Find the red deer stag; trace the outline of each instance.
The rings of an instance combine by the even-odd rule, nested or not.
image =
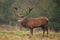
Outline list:
[[[48,18],[47,17],[43,17],[33,18],[28,18],[24,17],[26,16],[31,12],[33,8],[29,8],[29,12],[24,16],[22,16],[16,13],[19,17],[19,18],[18,22],[21,23],[22,26],[25,27],[30,28],[30,32],[32,36],[33,34],[33,29],[39,27],[41,27],[43,30],[43,37],[45,33],[45,29],[47,32],[47,37],[48,35]],[[17,8],[13,8],[16,10],[17,12]]]

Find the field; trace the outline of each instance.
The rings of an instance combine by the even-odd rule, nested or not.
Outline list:
[[[0,28],[1,30],[0,30],[0,40],[60,40],[60,32],[49,31],[49,34],[48,37],[46,37],[46,32],[44,38],[42,35],[44,34],[42,34],[43,32],[41,29],[40,31],[36,31],[34,30],[34,32],[33,32],[34,35],[32,36],[30,34],[29,30],[20,31],[20,30],[13,30],[13,28],[10,28],[10,29],[8,28],[9,30],[8,31],[6,30],[7,26],[5,25],[5,27],[2,26],[3,28],[1,28],[1,25]],[[2,29],[5,28],[4,30]],[[10,30],[11,29],[11,30]]]
[[[49,32],[49,36],[47,38],[45,34],[44,38],[42,35],[42,31],[40,32],[34,32],[34,35],[31,37],[30,38],[29,31],[0,31],[0,40],[60,40],[60,33],[53,32]]]

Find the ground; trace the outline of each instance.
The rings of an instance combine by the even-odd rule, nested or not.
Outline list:
[[[31,36],[29,30],[24,30],[22,31],[15,29],[17,27],[13,28],[12,26],[6,25],[0,25],[0,40],[60,40],[60,32],[49,31],[48,37],[46,36],[46,32],[44,38],[42,33],[44,32],[42,30],[38,31],[35,31],[34,29],[33,36]]]
[[[42,31],[38,32],[34,32],[34,35],[32,36],[30,36],[29,31],[0,31],[0,40],[60,40],[60,32],[56,33],[57,32],[49,32],[49,36],[47,37],[46,38],[46,33],[44,37],[42,35]]]

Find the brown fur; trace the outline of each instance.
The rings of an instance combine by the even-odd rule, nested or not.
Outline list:
[[[33,34],[33,28],[41,27],[43,30],[43,36],[45,32],[46,29],[48,35],[48,18],[46,17],[40,17],[38,18],[25,18],[21,23],[21,24],[23,27],[27,27],[30,28],[32,36]]]
[[[48,24],[48,18],[44,17],[39,17],[41,18],[26,18],[22,23],[23,27],[24,25],[28,25],[25,27],[30,26],[28,27],[33,28],[39,26],[44,26]]]

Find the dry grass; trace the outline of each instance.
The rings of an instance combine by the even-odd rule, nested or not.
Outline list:
[[[0,25],[0,31],[1,29],[0,34],[0,40],[60,40],[60,32],[56,33],[56,32],[49,31],[49,36],[47,38],[45,33],[45,37],[41,36],[43,35],[42,32],[43,31],[35,31],[34,29],[34,35],[32,36],[30,36],[29,31],[22,31],[18,30],[16,31],[15,27],[13,27],[9,25]],[[3,31],[2,32],[2,30],[3,30]],[[15,31],[14,32],[14,30],[15,30]]]
[[[45,36],[44,38],[42,35],[42,31],[38,32],[34,32],[34,35],[31,37],[29,34],[28,36],[29,32],[30,31],[0,31],[0,40],[60,40],[60,31],[59,33],[53,32],[49,32],[49,36],[47,37]]]

